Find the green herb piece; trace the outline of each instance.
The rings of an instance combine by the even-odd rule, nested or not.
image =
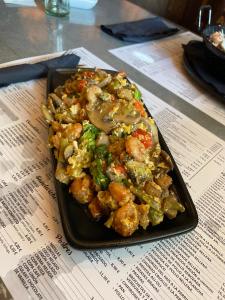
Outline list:
[[[134,92],[134,98],[137,100],[141,100],[142,94],[141,93],[137,88]]]
[[[83,124],[83,132],[82,136],[81,136],[79,141],[82,147],[87,147],[87,150],[93,150],[95,147],[95,140],[100,131],[100,130],[93,125],[86,121],[84,121]]]

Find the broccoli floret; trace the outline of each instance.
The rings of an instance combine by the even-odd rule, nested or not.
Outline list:
[[[84,168],[86,168],[90,167],[91,162],[93,158],[93,154],[96,144],[95,145],[95,140],[97,136],[100,131],[95,126],[91,124],[87,121],[83,121],[83,133],[79,140],[78,147],[73,155],[69,157],[68,161],[69,165],[67,168],[67,173],[73,178],[79,177],[82,173]]]
[[[95,148],[94,158],[96,158],[92,164],[90,171],[95,183],[100,186],[100,187],[102,190],[106,190],[110,181],[106,174],[105,174],[103,166],[110,164],[112,157],[111,158],[111,153],[108,152],[107,145],[101,145]]]
[[[94,150],[95,146],[95,140],[100,131],[100,130],[93,125],[86,121],[84,121],[83,124],[83,133],[81,137],[80,138],[79,142],[82,148],[85,147],[87,147],[87,150]]]
[[[152,171],[150,167],[145,165],[144,163],[132,160],[130,160],[125,164],[129,174],[132,181],[136,182],[138,184],[144,183],[147,180],[151,180],[153,176],[152,175]]]
[[[141,93],[137,88],[134,92],[134,98],[138,100],[140,100],[142,95]]]
[[[101,190],[106,190],[108,186],[110,181],[108,177],[104,174],[103,169],[103,161],[101,159],[97,158],[93,163],[90,169],[90,171],[95,183],[99,186],[100,186]]]
[[[96,160],[97,158],[102,159],[106,159],[108,155],[108,153],[109,153],[107,149],[107,145],[102,145],[104,144],[100,145],[97,147],[96,147],[95,152],[95,156]]]
[[[105,160],[108,166],[112,161],[112,155],[109,151],[108,153],[107,145],[101,145],[95,148],[95,159],[99,159],[98,158],[102,160]]]
[[[165,215],[170,219],[171,219],[175,218],[178,212],[184,212],[185,210],[184,206],[180,203],[178,201],[176,198],[176,196],[171,192],[169,196],[168,197],[164,199],[163,208]]]
[[[149,219],[152,225],[154,226],[159,224],[163,221],[164,217],[163,211],[154,209],[155,208],[150,208],[149,213]]]
[[[154,197],[151,197],[153,196],[147,194],[141,189],[137,188],[133,186],[130,187],[131,192],[139,198],[139,200],[140,200],[145,203],[150,205],[151,206],[152,204],[153,199],[154,201]]]

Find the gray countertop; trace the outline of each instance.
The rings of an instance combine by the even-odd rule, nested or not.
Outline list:
[[[9,60],[31,56],[49,53],[82,46],[87,48],[91,51],[99,54],[99,56],[105,53],[106,50],[115,47],[123,46],[125,43],[113,38],[102,32],[98,27],[102,24],[107,24],[134,20],[148,17],[150,13],[127,1],[121,0],[99,0],[97,4],[93,9],[87,10],[71,8],[69,17],[53,17],[45,14],[42,0],[37,2],[37,7],[21,7],[13,5],[9,6],[1,3],[0,10],[0,41],[1,45],[0,50],[0,62],[5,62]]]
[[[25,7],[13,5],[6,5],[2,0],[0,4],[0,63],[21,58],[38,55],[80,47],[84,47],[117,69],[125,69],[130,77],[138,83],[180,111],[224,140],[225,140],[225,126],[224,126],[192,106],[147,77],[118,59],[108,52],[109,49],[124,46],[130,44],[116,39],[106,34],[99,29],[99,25],[135,20],[149,17],[151,14],[145,10],[125,0],[99,0],[96,6],[90,10],[84,10],[71,8],[69,17],[52,17],[45,14],[43,4],[41,1],[36,2],[37,7]]]

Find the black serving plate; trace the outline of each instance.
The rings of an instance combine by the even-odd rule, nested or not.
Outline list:
[[[122,237],[112,230],[105,227],[103,223],[92,220],[88,215],[85,207],[76,202],[68,191],[68,186],[59,182],[55,178],[55,185],[59,208],[63,227],[66,238],[71,246],[81,249],[106,248],[109,247],[118,247],[148,242],[170,237],[187,232],[195,228],[198,222],[198,218],[196,210],[185,184],[177,167],[173,159],[174,169],[170,174],[173,180],[174,185],[174,189],[178,196],[179,200],[185,207],[185,213],[180,213],[173,221],[166,218],[161,224],[154,227],[149,226],[147,230],[140,229],[134,233],[131,237],[126,238]],[[51,70],[48,75],[47,90],[47,94],[54,91],[57,86],[64,84],[65,80],[69,78],[75,71],[70,69],[59,69],[55,70]],[[164,149],[172,158],[171,154],[162,136],[159,131],[159,138],[162,149]],[[56,163],[53,153],[51,153],[54,171],[55,171]],[[116,71],[108,71],[107,72],[113,73]]]

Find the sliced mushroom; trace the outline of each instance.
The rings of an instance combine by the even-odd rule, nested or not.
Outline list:
[[[162,150],[161,151],[161,155],[167,165],[170,171],[171,170],[172,170],[174,166],[173,167],[173,163],[170,156],[168,155],[166,151]]]
[[[110,74],[106,74],[108,75],[101,81],[97,84],[100,88],[104,87],[112,81],[112,78]]]
[[[88,101],[87,108],[89,110],[95,109],[94,108],[97,102],[99,94],[100,96],[102,92],[102,91],[100,87],[96,85],[93,85],[88,88],[87,87],[86,96]]]
[[[67,145],[64,150],[64,157],[66,160],[73,155],[74,149],[73,143],[71,143]]]
[[[131,90],[127,88],[123,88],[119,90],[118,90],[117,94],[119,98],[125,99],[129,101],[131,101],[133,99],[133,95]]]
[[[42,104],[41,109],[47,123],[49,123],[54,120],[52,113],[44,104]]]
[[[101,132],[98,136],[96,142],[96,146],[103,145],[109,145],[109,139],[108,135],[107,135],[103,132]]]
[[[121,113],[122,114],[115,114],[113,117],[113,119],[117,122],[119,122],[127,124],[135,124],[139,122],[141,117],[140,116],[139,114],[138,114],[134,116],[132,116]]]
[[[52,98],[54,105],[56,108],[61,106],[63,103],[63,101],[54,93],[50,93],[49,96],[50,97]]]
[[[116,126],[115,122],[110,121],[106,121],[102,118],[104,118],[104,114],[102,117],[102,115],[99,111],[95,111],[91,110],[93,111],[87,111],[89,119],[91,122],[93,124],[98,128],[105,132],[105,133],[109,133],[112,129],[116,127]]]
[[[115,104],[111,102],[107,102],[107,103],[102,104],[100,110],[89,110],[87,109],[89,119],[96,127],[102,130],[107,133],[109,133],[112,129],[116,127],[118,122],[128,124],[133,124],[138,123],[140,119],[140,115],[133,116],[129,116],[125,114],[121,113],[113,113],[114,107],[115,109]]]

